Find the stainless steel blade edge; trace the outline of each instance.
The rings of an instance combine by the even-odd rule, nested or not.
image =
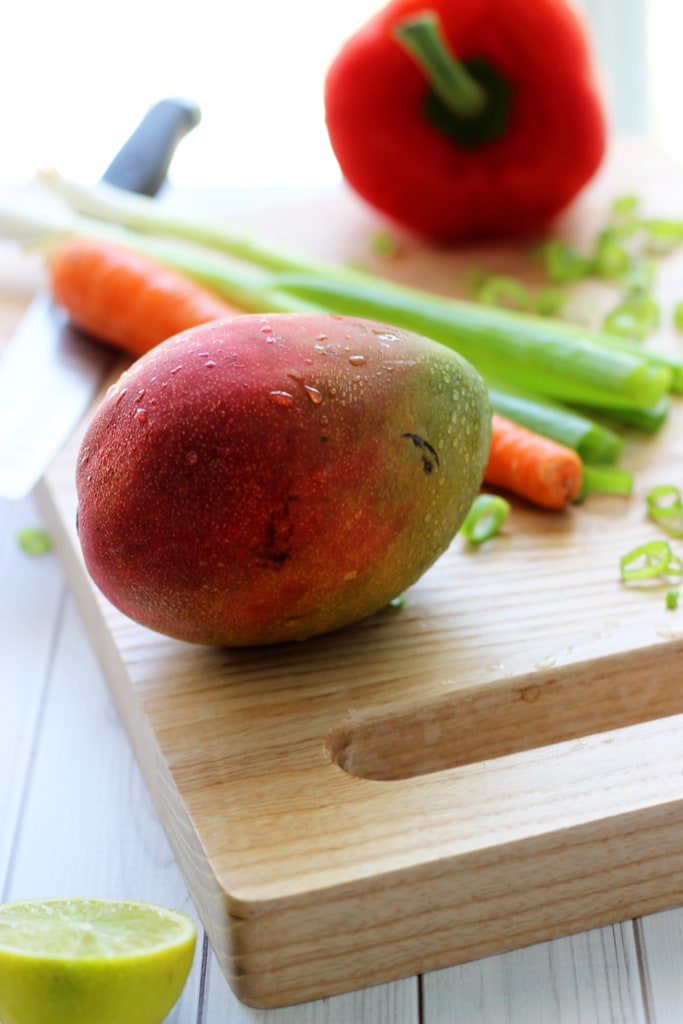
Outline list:
[[[105,374],[114,364],[115,357],[112,351],[81,334],[68,324],[66,315],[55,307],[47,293],[41,291],[32,301],[0,363],[0,495],[9,500],[19,500],[27,494],[84,415]],[[55,358],[60,360],[59,375],[51,372]]]

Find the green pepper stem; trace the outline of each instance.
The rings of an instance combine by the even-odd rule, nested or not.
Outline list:
[[[474,117],[480,114],[486,105],[487,97],[485,92],[464,66],[450,51],[443,37],[438,17],[430,10],[401,21],[394,29],[394,38],[412,57],[425,73],[433,90],[451,111],[462,117]]]

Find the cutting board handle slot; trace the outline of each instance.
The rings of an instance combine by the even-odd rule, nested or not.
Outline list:
[[[326,756],[348,774],[371,780],[388,781],[413,778],[571,740],[683,713],[683,687],[666,680],[667,673],[657,670],[662,660],[661,644],[618,663],[612,656],[593,661],[588,669],[537,672],[510,680],[495,681],[488,687],[459,690],[455,686],[449,694],[404,701],[399,705],[355,711],[329,731],[325,739]]]

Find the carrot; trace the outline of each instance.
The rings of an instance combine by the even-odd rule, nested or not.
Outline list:
[[[581,459],[575,451],[553,440],[536,433],[494,412],[492,418],[492,441],[484,479],[487,484],[512,492],[543,508],[560,509],[578,497],[582,488],[583,467]]]
[[[236,315],[238,311],[189,277],[145,255],[108,240],[75,235],[60,244],[51,255],[49,269],[51,290],[55,302],[64,308],[75,325],[95,337],[137,357],[171,336],[202,323]]]

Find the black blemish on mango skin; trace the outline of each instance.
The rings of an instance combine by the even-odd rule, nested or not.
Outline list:
[[[431,444],[417,434],[406,432],[402,436],[411,440],[416,447],[421,450],[421,459],[424,472],[428,475],[432,473],[435,467],[439,467],[439,460],[438,453]]]

